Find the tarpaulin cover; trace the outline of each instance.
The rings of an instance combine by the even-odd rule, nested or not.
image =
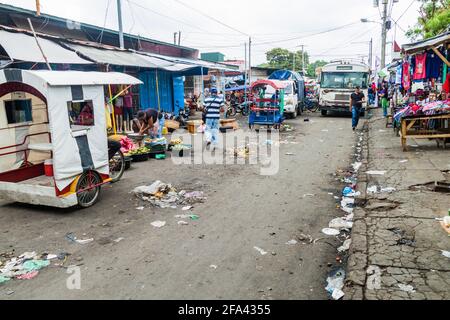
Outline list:
[[[14,60],[21,61],[41,63],[45,63],[45,61],[34,37],[23,33],[11,32],[0,30],[0,44],[4,49],[10,58]],[[64,48],[58,44],[52,41],[39,37],[38,36],[39,43],[49,63],[72,64],[90,64],[92,63],[80,57],[74,52]]]
[[[299,73],[287,70],[277,70],[270,75],[268,79],[273,80],[288,81],[286,80],[300,81],[304,81],[303,77],[299,74]]]
[[[249,87],[247,86],[235,86],[237,87],[232,87],[225,89],[225,92],[239,91],[246,90],[246,89],[249,90]]]

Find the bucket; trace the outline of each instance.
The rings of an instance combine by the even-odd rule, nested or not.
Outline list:
[[[44,168],[45,176],[49,177],[53,177],[54,176],[53,167],[53,163],[52,159],[48,159],[50,160],[45,160],[44,164]]]

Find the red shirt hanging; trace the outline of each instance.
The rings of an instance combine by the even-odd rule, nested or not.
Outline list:
[[[424,54],[416,55],[416,65],[414,75],[414,80],[418,80],[425,79],[426,77],[426,63],[427,55],[425,52]]]
[[[402,81],[402,85],[404,89],[404,90],[408,91],[410,89],[411,79],[410,70],[410,66],[409,62],[405,62],[403,65]]]

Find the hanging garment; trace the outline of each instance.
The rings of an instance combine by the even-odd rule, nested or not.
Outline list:
[[[398,65],[396,71],[395,84],[401,85],[402,83],[402,75],[403,69],[402,65]]]
[[[447,93],[448,95],[450,92],[450,74],[448,74],[445,82],[443,86],[443,91]]]
[[[422,90],[423,92],[424,88],[424,82],[422,81],[416,81],[418,82],[413,82],[411,91],[412,93],[416,93],[417,91]]]
[[[442,75],[441,70],[443,65],[443,61],[439,58],[439,56],[432,51],[431,51],[427,53],[426,66],[426,74],[427,78],[432,79],[437,79]]]
[[[422,54],[416,55],[415,60],[415,69],[413,79],[416,80],[421,80],[426,78],[426,66],[427,54],[426,53]]]
[[[411,83],[410,66],[409,62],[405,62],[404,61],[403,66],[402,85],[404,89],[404,90],[408,91],[410,89]]]

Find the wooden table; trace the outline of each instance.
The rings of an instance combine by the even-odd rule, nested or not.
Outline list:
[[[428,116],[424,115],[414,116],[410,116],[402,118],[401,123],[401,130],[400,134],[403,151],[407,152],[407,138],[422,139],[436,139],[439,148],[439,141],[444,141],[443,146],[445,149],[445,139],[450,139],[450,128],[449,124],[450,120],[450,113],[447,114],[440,114]],[[430,122],[434,121],[434,128],[430,128]]]

